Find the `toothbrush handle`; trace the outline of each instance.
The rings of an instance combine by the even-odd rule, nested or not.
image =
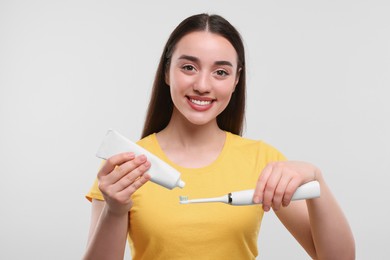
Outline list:
[[[296,200],[311,199],[320,197],[320,186],[318,181],[311,181],[300,186],[293,195],[291,200]],[[246,190],[234,192],[231,193],[232,200],[231,205],[250,205],[254,204],[253,201],[254,190],[250,190]]]
[[[253,201],[254,191],[256,190],[252,189],[250,190],[244,190],[230,193],[231,201],[229,204],[234,205],[250,205],[254,204]]]
[[[296,200],[311,199],[320,197],[320,185],[318,181],[311,181],[300,186],[293,195],[291,200]]]

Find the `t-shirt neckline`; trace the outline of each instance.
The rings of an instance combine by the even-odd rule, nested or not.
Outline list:
[[[198,172],[209,171],[214,168],[218,167],[219,163],[222,161],[224,156],[227,151],[231,141],[231,133],[226,131],[225,132],[226,136],[225,138],[225,142],[220,153],[214,161],[209,164],[202,167],[194,168],[190,168],[181,166],[172,161],[165,153],[161,147],[158,141],[156,133],[151,134],[152,142],[156,144],[157,154],[158,152],[159,157],[168,163],[172,166],[180,171],[194,172]]]

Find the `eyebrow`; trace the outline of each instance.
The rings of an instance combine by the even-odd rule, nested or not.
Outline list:
[[[195,62],[199,62],[199,59],[196,57],[188,55],[182,55],[178,58],[180,59],[183,59]],[[217,65],[225,65],[233,67],[233,64],[231,62],[222,60],[220,61],[215,61],[214,64]]]

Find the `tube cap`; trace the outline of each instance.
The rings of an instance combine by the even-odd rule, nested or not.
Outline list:
[[[185,184],[185,182],[180,179],[179,179],[177,183],[177,186],[181,188],[184,188]]]

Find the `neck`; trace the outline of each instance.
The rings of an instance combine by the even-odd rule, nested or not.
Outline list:
[[[166,155],[170,160],[183,167],[192,168],[199,168],[210,164],[218,158],[224,146],[226,138],[226,133],[218,127],[216,119],[209,122],[207,124],[199,125],[192,124],[179,113],[174,112],[168,125],[166,128],[157,134],[157,138],[160,146]]]
[[[210,146],[213,146],[217,143],[224,143],[225,139],[225,131],[221,130],[218,126],[216,119],[213,120],[203,125],[195,125],[191,123],[187,120],[179,117],[182,116],[174,112],[169,123],[166,128],[157,134],[160,142],[166,146],[172,146],[185,148],[198,148]]]

